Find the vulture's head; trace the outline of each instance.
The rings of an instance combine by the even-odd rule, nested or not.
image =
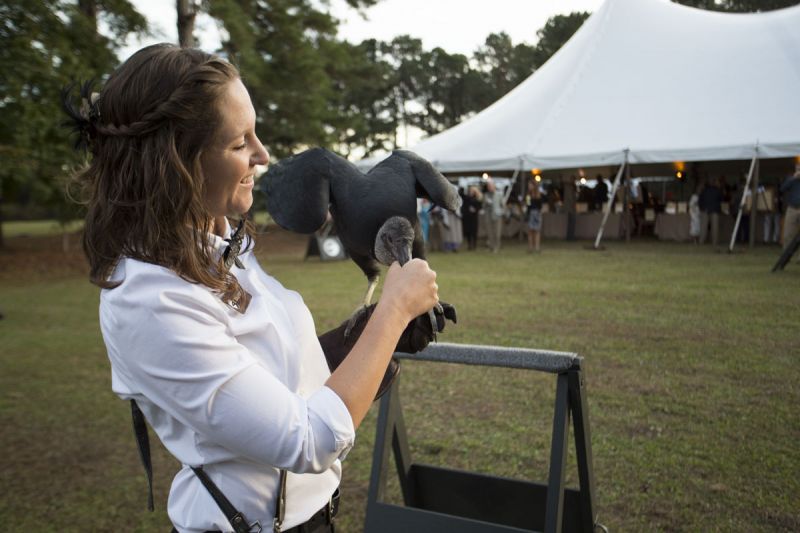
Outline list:
[[[380,228],[377,233],[374,245],[375,258],[381,263],[388,266],[397,260],[402,266],[411,259],[412,244],[414,240],[415,235],[413,227],[410,221],[397,215],[386,220]]]

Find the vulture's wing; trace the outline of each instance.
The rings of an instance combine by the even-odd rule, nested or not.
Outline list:
[[[303,233],[311,233],[319,229],[326,220],[330,199],[330,180],[335,175],[353,173],[353,167],[345,160],[321,148],[313,148],[270,166],[263,179],[264,183],[263,189],[267,196],[267,208],[273,218],[279,225],[288,230]]]
[[[449,182],[429,161],[410,151],[404,150],[396,150],[387,158],[379,163],[375,168],[386,166],[394,168],[396,172],[401,173],[400,168],[410,168],[416,181],[419,196],[429,198],[432,202],[454,212],[461,206],[461,200],[456,187]]]

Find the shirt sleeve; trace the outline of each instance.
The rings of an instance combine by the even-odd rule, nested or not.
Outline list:
[[[108,293],[105,309],[101,306],[101,324],[112,361],[132,390],[137,390],[160,408],[205,439],[248,459],[299,473],[316,473],[325,471],[338,459],[343,459],[353,444],[355,433],[350,415],[342,401],[330,388],[323,387],[304,398],[289,389],[227,330],[226,311],[204,287],[188,283],[167,272],[151,274],[139,274]],[[266,318],[264,328],[273,327]]]

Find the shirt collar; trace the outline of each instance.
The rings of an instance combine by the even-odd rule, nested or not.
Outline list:
[[[219,258],[227,247],[229,243],[225,239],[230,239],[232,232],[232,228],[226,216],[225,221],[225,226],[222,237],[212,232],[207,232],[207,242],[209,246],[214,252],[215,258]]]

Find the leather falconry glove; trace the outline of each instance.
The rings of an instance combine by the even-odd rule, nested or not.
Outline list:
[[[348,320],[338,327],[323,334],[318,337],[330,371],[334,372],[349,353],[357,341],[373,312],[376,304],[372,304],[366,308],[352,327],[349,336],[345,338],[344,332],[348,325]],[[408,323],[398,342],[395,351],[412,354],[416,353],[424,349],[434,338],[430,317],[428,313],[423,313]],[[443,331],[447,320],[457,323],[456,311],[453,306],[444,302],[440,302],[433,310],[437,324],[437,333]],[[393,357],[390,361],[375,398],[376,401],[388,390],[400,370],[399,361]]]

